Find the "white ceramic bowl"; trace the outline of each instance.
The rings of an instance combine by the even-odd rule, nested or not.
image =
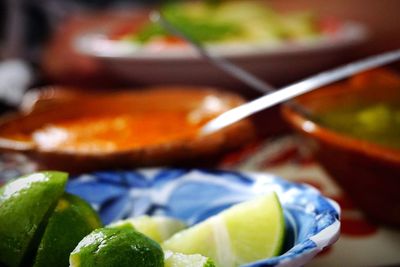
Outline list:
[[[108,39],[106,33],[100,31],[96,32],[92,31],[81,35],[74,42],[75,49],[80,53],[99,60],[115,75],[128,82],[135,84],[183,84],[233,85],[238,82],[203,59],[190,47],[178,47],[157,51],[138,46],[133,43]],[[363,25],[353,22],[345,22],[335,34],[325,35],[317,40],[289,43],[272,44],[268,43],[244,43],[207,45],[207,49],[216,56],[225,57],[259,77],[274,83],[281,83],[295,80],[320,70],[342,62],[344,53],[348,52],[357,45],[366,40],[367,36],[367,31]]]

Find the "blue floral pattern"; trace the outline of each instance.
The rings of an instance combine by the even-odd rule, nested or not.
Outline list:
[[[286,266],[302,266],[325,247],[335,242],[338,238],[340,225],[339,218],[339,207],[335,202],[323,196],[314,188],[307,185],[293,183],[265,173],[249,173],[225,171],[196,169],[142,169],[134,171],[123,171],[97,172],[72,178],[67,186],[67,191],[80,196],[90,202],[99,213],[103,222],[107,224],[114,221],[143,214],[161,214],[178,218],[184,220],[190,225],[197,223],[232,205],[272,190],[276,192],[283,206],[287,228],[283,255],[244,265],[248,267]]]

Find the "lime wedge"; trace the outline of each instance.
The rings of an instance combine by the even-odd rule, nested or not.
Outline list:
[[[283,212],[279,201],[275,193],[271,193],[236,205],[192,227],[177,233],[163,243],[163,249],[186,254],[200,254],[210,258],[216,263],[216,266],[231,267],[237,266],[277,255],[281,250],[284,238],[285,226]]]
[[[215,265],[211,259],[203,256],[199,254],[186,255],[186,254],[171,252],[173,251],[166,251],[164,252],[165,258],[165,267],[215,267]]]
[[[47,220],[64,191],[65,184],[67,180],[67,174],[60,172],[42,172],[28,175],[10,182],[3,186],[0,190],[0,262],[9,267],[25,266],[30,264],[22,261],[31,259],[34,254],[44,230],[45,226]]]
[[[49,219],[48,223],[38,249],[35,260],[34,267],[52,267],[56,266],[61,267],[69,267],[69,254],[84,237],[95,229],[102,227],[100,220],[96,212],[83,200],[76,196],[65,193],[58,203],[53,213]]]
[[[131,225],[126,224],[117,227],[103,228],[95,230],[84,238],[73,251],[70,256],[70,267],[109,267],[111,266],[126,267],[138,266],[143,267],[164,267],[164,254],[159,244],[142,234],[136,231]]]
[[[179,220],[174,218],[163,216],[153,216],[144,215],[120,221],[110,225],[110,227],[114,226],[121,225],[128,223],[132,225],[136,230],[142,233],[157,242],[160,243],[172,236],[175,233],[185,228],[186,228],[186,224]]]

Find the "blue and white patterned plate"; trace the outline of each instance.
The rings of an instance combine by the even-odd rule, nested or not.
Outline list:
[[[252,198],[257,195],[273,190],[277,193],[284,209],[287,231],[283,255],[263,260],[246,265],[246,267],[287,266],[301,266],[308,262],[325,247],[332,244],[338,239],[340,227],[339,216],[339,206],[333,201],[324,197],[314,188],[307,185],[288,182],[275,176],[263,173],[246,173],[209,170],[189,169],[144,169],[135,171],[99,172],[79,176],[71,179],[67,187],[67,191],[80,196],[90,202],[99,212],[102,220],[105,224],[128,217],[144,214],[162,214],[179,218],[190,224],[194,224],[236,203]]]

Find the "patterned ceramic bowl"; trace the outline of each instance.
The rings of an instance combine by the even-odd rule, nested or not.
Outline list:
[[[260,173],[244,173],[223,171],[172,169],[145,169],[136,171],[100,172],[78,176],[69,182],[67,190],[72,193],[79,195],[90,202],[99,212],[102,219],[105,224],[121,219],[142,214],[162,214],[179,218],[185,221],[190,225],[198,222],[232,205],[273,189],[277,193],[284,209],[287,228],[286,239],[284,243],[284,253],[279,256],[248,264],[245,267],[290,266],[302,266],[308,262],[325,247],[331,245],[338,239],[340,226],[339,217],[339,207],[335,202],[322,196],[317,190],[307,185],[292,183],[268,174]]]

